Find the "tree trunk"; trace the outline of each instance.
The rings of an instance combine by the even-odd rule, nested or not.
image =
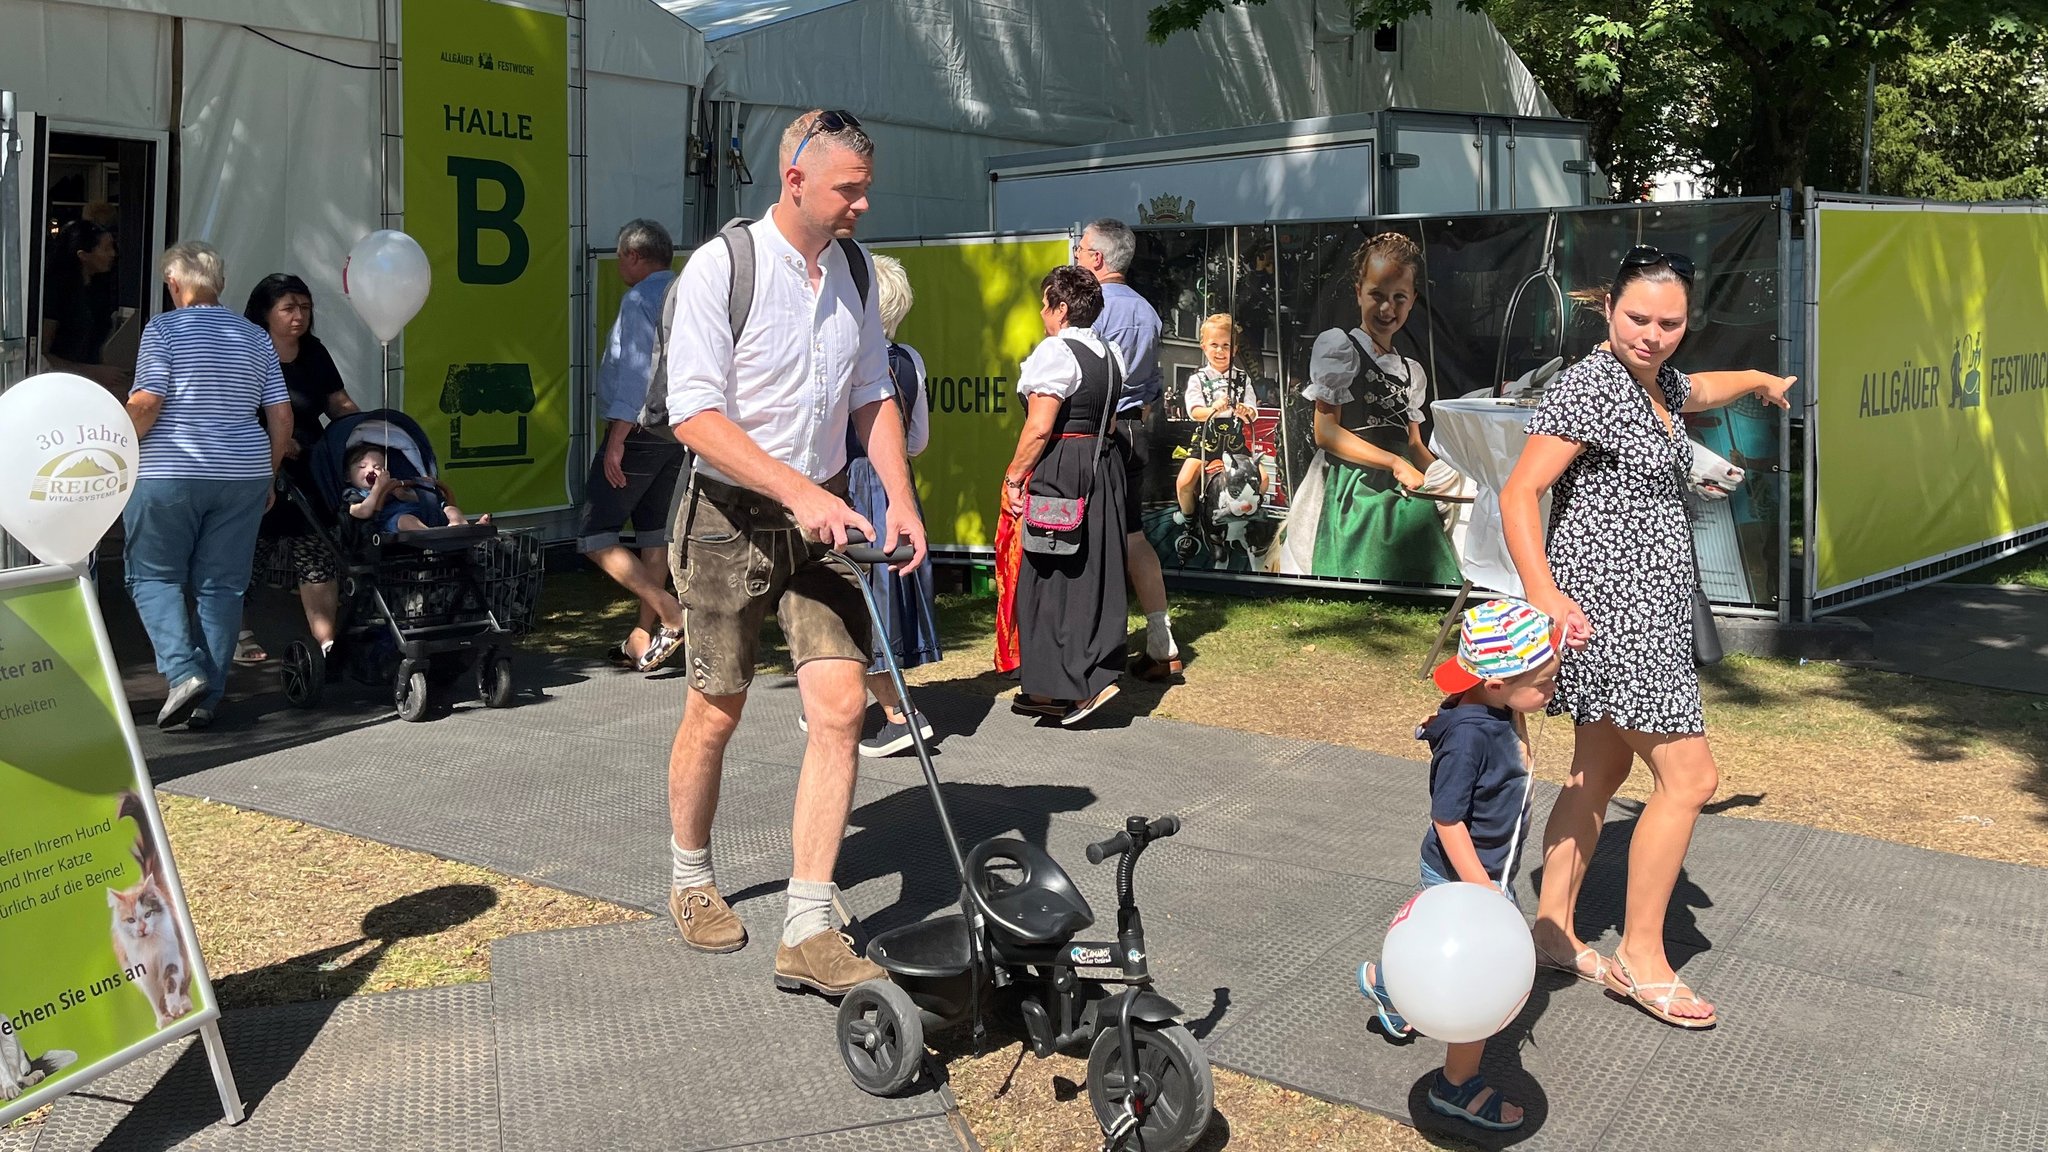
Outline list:
[[[1781,78],[1800,74],[1786,62],[1768,59],[1761,68],[1750,68],[1750,137],[1738,169],[1740,195],[1775,196],[1781,188],[1804,189],[1814,117],[1817,111],[1816,92],[1790,89]]]

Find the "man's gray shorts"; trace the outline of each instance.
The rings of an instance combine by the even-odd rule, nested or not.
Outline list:
[[[604,472],[602,444],[591,462],[583,516],[578,532],[578,552],[586,554],[621,545],[621,530],[630,520],[635,530],[635,548],[667,548],[670,541],[673,502],[685,454],[678,441],[637,428],[627,435],[621,467],[628,484],[616,488]]]

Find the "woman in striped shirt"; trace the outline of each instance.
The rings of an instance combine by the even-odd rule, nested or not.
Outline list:
[[[141,337],[135,380],[127,406],[140,440],[134,492],[124,513],[126,581],[169,689],[157,723],[165,729],[187,721],[194,729],[210,725],[226,689],[260,520],[272,500],[272,480],[292,436],[292,408],[274,347],[265,331],[218,303],[226,282],[223,260],[210,245],[188,240],[165,251],[161,271],[176,308],[151,320]],[[196,604],[200,635],[192,635],[189,595]]]

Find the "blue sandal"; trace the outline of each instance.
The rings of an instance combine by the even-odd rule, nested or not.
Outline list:
[[[1373,961],[1368,960],[1361,963],[1357,972],[1357,980],[1360,991],[1372,1005],[1383,1030],[1390,1040],[1404,1040],[1414,1036],[1414,1031],[1394,1008],[1382,982],[1382,977]]]
[[[1497,1090],[1492,1091],[1484,1105],[1475,1110],[1471,1106],[1473,1100],[1489,1088],[1482,1075],[1476,1074],[1461,1085],[1451,1085],[1440,1068],[1428,1093],[1428,1101],[1433,1111],[1448,1117],[1461,1120],[1491,1131],[1511,1131],[1520,1128],[1527,1116],[1509,1123],[1501,1119],[1504,1096]]]

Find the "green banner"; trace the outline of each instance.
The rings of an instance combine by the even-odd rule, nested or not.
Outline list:
[[[936,548],[987,548],[994,542],[1002,477],[1023,426],[1024,408],[1014,389],[1022,361],[1045,336],[1040,310],[1039,283],[1052,268],[1070,262],[1069,239],[1062,236],[1040,239],[1010,238],[876,246],[874,250],[902,261],[916,301],[898,333],[899,341],[916,349],[926,362],[931,450],[914,462],[930,545]]]
[[[187,1033],[217,1015],[146,774],[131,742],[128,711],[111,670],[112,658],[85,583],[66,574],[53,582],[0,585],[0,888],[0,1124],[70,1090],[119,1058]]]
[[[2043,274],[2042,253],[2048,250],[2048,213],[1830,206],[1820,211],[1815,564],[1820,596],[2012,536],[2048,522],[2048,277]]]
[[[571,401],[569,324],[568,87],[565,17],[479,0],[414,0],[403,5],[405,228],[425,249],[433,269],[433,290],[405,336],[405,409],[428,431],[450,486],[466,510],[517,511],[564,506]]]

